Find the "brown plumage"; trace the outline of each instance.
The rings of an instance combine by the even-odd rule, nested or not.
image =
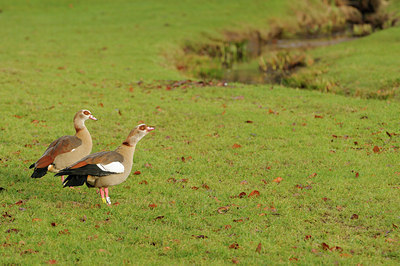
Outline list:
[[[153,127],[142,124],[134,128],[123,143],[114,151],[108,151],[95,153],[87,156],[56,174],[57,175],[68,175],[64,182],[64,187],[73,186],[80,186],[86,183],[87,187],[93,187],[100,188],[102,199],[106,203],[111,204],[110,198],[108,196],[108,187],[120,184],[127,179],[132,169],[134,151],[137,143],[146,135],[155,128]],[[104,199],[104,191],[106,197]]]
[[[62,136],[51,143],[40,158],[29,167],[35,169],[31,176],[33,178],[40,178],[45,175],[47,171],[56,172],[74,163],[90,153],[92,148],[92,141],[91,136],[84,123],[87,119],[98,120],[87,110],[79,110],[74,117],[74,126],[76,133],[74,136]]]

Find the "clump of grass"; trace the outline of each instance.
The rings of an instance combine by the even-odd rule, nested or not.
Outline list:
[[[301,67],[312,65],[315,61],[303,51],[297,50],[283,50],[281,51],[275,51],[268,54],[266,56],[260,57],[259,64],[260,70],[268,74],[268,75],[272,75],[274,80],[280,81],[284,78],[289,76],[296,68]]]

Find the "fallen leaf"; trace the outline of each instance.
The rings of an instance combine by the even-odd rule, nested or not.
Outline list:
[[[235,143],[236,144],[233,144],[232,148],[234,149],[243,147],[239,144]]]
[[[256,190],[255,190],[251,192],[248,197],[258,197],[260,194],[260,192]]]
[[[198,236],[191,235],[196,238],[202,239],[209,238],[207,236],[203,235],[196,235]]]
[[[248,184],[248,181],[244,180],[240,182],[241,185],[245,185]]]
[[[283,179],[284,178],[279,177],[275,178],[272,182],[275,182],[279,184]]]
[[[353,214],[351,217],[351,219],[357,219],[360,217],[356,214]]]
[[[254,122],[250,120],[248,120],[244,122],[248,123],[252,123]]]
[[[45,263],[49,264],[57,264],[58,262],[57,261],[53,259],[54,260],[50,260]]]
[[[151,208],[156,208],[158,206],[155,204],[149,204],[148,206]]]
[[[298,258],[294,257],[293,257],[288,260],[290,261],[298,261]]]
[[[320,115],[315,115],[315,119],[316,118],[322,119],[324,117]]]
[[[384,241],[386,242],[390,242],[388,243],[393,242],[397,242],[397,240],[391,238],[388,238]]]
[[[380,148],[378,146],[374,146],[373,151],[375,153],[379,153],[380,152]]]
[[[327,243],[322,243],[321,245],[323,250],[329,250],[330,249],[329,245],[325,244]]]
[[[139,182],[139,184],[143,184],[147,185],[149,183],[145,180],[143,180]]]
[[[222,214],[226,213],[229,209],[229,206],[225,206],[223,207],[219,207],[217,210],[218,213]]]
[[[154,220],[160,220],[164,218],[164,216],[158,216],[152,220],[156,221]]]
[[[260,242],[257,247],[256,250],[256,252],[260,254],[261,252],[262,247],[261,242]]]
[[[57,225],[54,221],[53,223],[52,221],[51,226],[56,227]]]
[[[202,187],[206,189],[207,190],[211,189],[210,188],[207,184],[202,184]]]
[[[192,187],[191,188],[191,189],[196,190],[200,189],[199,188],[195,186],[194,186]]]
[[[309,178],[312,178],[317,176],[317,173],[312,173],[314,174],[309,175]]]
[[[225,228],[227,230],[231,229],[233,227],[230,225],[225,225],[224,229]]]
[[[140,171],[136,171],[135,170],[134,175],[140,175],[142,173]]]
[[[312,236],[310,235],[306,235],[304,239],[304,240],[308,240],[312,238]]]
[[[63,229],[65,230],[61,230],[57,233],[62,234],[66,234],[66,235],[70,234],[69,230],[67,229]]]
[[[353,256],[351,254],[343,253],[339,255],[342,257],[346,257],[349,258]]]
[[[33,222],[40,221],[42,220],[39,218],[33,218],[32,220]]]
[[[237,259],[233,258],[232,261],[233,264],[239,264],[239,261]]]
[[[239,245],[236,243],[231,243],[233,244],[229,245],[229,248],[232,249],[239,249]]]
[[[240,198],[242,198],[247,195],[246,194],[245,192],[241,192],[238,196]]]
[[[355,177],[358,178],[359,176],[359,174],[360,173],[356,172]]]
[[[330,248],[330,251],[335,251],[342,252],[343,250],[344,249],[338,246],[333,246],[335,247]]]

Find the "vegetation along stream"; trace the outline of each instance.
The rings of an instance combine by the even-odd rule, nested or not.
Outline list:
[[[333,1],[323,0],[306,0],[297,2],[292,11],[292,20],[288,21],[275,20],[270,22],[267,31],[255,30],[246,33],[230,32],[225,32],[221,38],[206,37],[206,41],[199,43],[187,42],[184,46],[184,57],[178,59],[176,65],[178,69],[202,79],[213,79],[225,82],[238,82],[251,84],[268,83],[298,86],[298,82],[293,82],[293,74],[301,68],[309,67],[318,62],[321,58],[313,58],[308,51],[313,48],[347,42],[370,34],[376,31],[398,25],[399,19],[395,14],[388,13],[384,0],[337,0]]]

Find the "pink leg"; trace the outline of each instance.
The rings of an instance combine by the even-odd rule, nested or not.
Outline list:
[[[111,201],[109,195],[108,187],[107,187],[105,188],[104,188],[106,199],[106,203],[110,205],[111,205]]]
[[[100,194],[103,202],[105,203],[104,192],[103,188],[100,188]]]
[[[62,175],[61,178],[62,184],[64,181],[64,175]]]

